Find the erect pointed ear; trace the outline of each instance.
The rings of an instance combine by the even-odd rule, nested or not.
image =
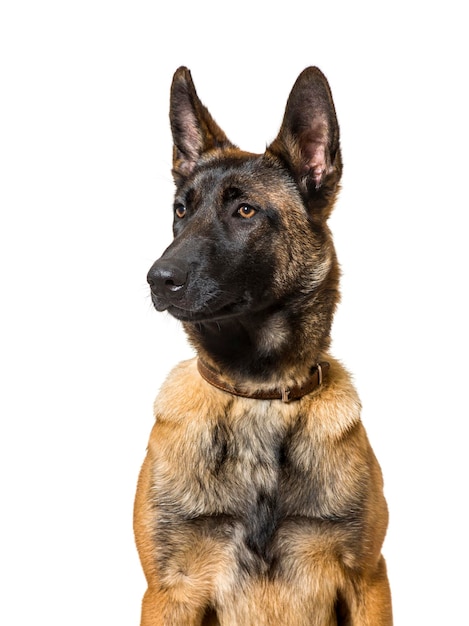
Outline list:
[[[326,78],[318,68],[310,67],[302,72],[295,83],[288,99],[282,124],[278,136],[267,149],[286,162],[306,197],[312,199],[331,195],[325,191],[336,192],[342,169],[339,140],[339,129],[331,92]]]
[[[174,144],[173,151],[173,175],[176,183],[190,175],[202,154],[207,151],[217,147],[227,147],[232,146],[224,133],[215,122],[206,108],[201,102],[197,95],[190,72],[186,67],[180,67],[174,74],[171,90],[170,105],[170,121]]]

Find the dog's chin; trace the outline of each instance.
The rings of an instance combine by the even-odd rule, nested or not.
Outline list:
[[[168,306],[165,310],[176,319],[185,323],[193,323],[216,322],[231,318],[238,317],[244,315],[249,309],[247,300],[243,300],[230,303],[215,307],[203,307],[199,309],[193,308],[183,308],[173,304]]]

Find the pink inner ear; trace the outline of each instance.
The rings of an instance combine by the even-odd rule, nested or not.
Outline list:
[[[306,158],[306,166],[314,181],[316,187],[319,187],[322,181],[323,175],[326,169],[326,160],[325,147],[324,143],[316,141],[312,141],[308,146],[305,154]]]
[[[305,169],[312,177],[317,189],[321,185],[324,173],[327,168],[326,144],[327,138],[327,125],[323,120],[316,122],[309,130],[302,135],[300,142],[302,154],[304,159]]]
[[[202,149],[202,138],[197,123],[197,121],[192,111],[188,109],[187,111],[184,111],[183,125],[184,129],[183,144],[184,148],[183,149],[190,161],[195,163],[200,156]]]
[[[311,176],[317,189],[321,185],[326,168],[327,170],[325,143],[319,141],[311,140],[303,144],[304,173]]]
[[[173,130],[174,144],[177,151],[175,155],[178,161],[178,169],[181,173],[188,174],[192,171],[202,151],[202,139],[196,115],[190,101],[184,98],[180,98],[173,103],[173,112],[174,126]]]

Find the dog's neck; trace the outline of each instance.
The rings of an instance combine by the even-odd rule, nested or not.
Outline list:
[[[316,307],[312,301],[310,306],[303,306],[296,309],[289,308],[288,318],[285,313],[285,308],[273,308],[266,316],[266,311],[251,314],[247,317],[233,318],[211,322],[184,325],[191,342],[197,349],[198,354],[201,359],[233,384],[252,382],[261,387],[303,381],[310,376],[311,367],[322,360],[330,344],[330,328],[332,320],[333,307]]]

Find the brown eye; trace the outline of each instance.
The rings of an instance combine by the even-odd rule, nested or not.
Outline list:
[[[256,209],[249,205],[245,204],[244,204],[239,207],[237,211],[240,216],[246,219],[249,219],[253,217],[256,213]]]
[[[186,208],[185,206],[181,204],[182,205],[176,205],[175,209],[175,213],[178,218],[181,219],[185,217],[186,213]]]

